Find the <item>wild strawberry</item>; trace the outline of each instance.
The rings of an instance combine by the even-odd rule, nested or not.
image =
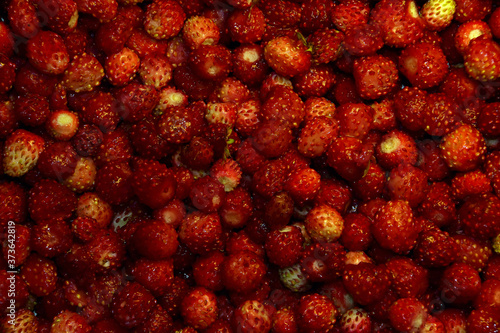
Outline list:
[[[283,0],[273,0],[271,1],[259,2],[258,5],[264,14],[267,24],[274,26],[283,27],[288,27],[296,25],[300,19],[301,9],[300,5],[294,2],[290,2]]]
[[[464,56],[472,40],[479,37],[488,39],[492,39],[492,35],[491,30],[489,26],[486,22],[479,20],[474,20],[461,24],[454,35],[455,45],[458,51]]]
[[[262,115],[265,120],[280,120],[289,126],[294,128],[299,127],[304,117],[304,104],[297,93],[293,90],[285,86],[277,86],[270,91],[270,92],[262,105]]]
[[[488,279],[483,282],[479,293],[474,301],[475,307],[478,308],[489,308],[498,309],[500,306],[499,302],[495,298],[496,293],[500,290],[500,284],[498,280],[494,279]]]
[[[342,276],[346,260],[346,252],[343,246],[339,242],[320,243],[316,242],[305,246],[302,256],[299,262],[302,270],[310,282],[326,282]]]
[[[173,259],[153,260],[141,258],[135,261],[131,269],[131,272],[137,282],[141,283],[146,288],[151,291],[155,295],[160,295],[171,285],[173,278]]]
[[[123,128],[119,128],[114,131],[104,134],[102,143],[99,147],[95,158],[95,162],[97,163],[98,167],[102,167],[104,164],[112,162],[118,163],[123,162],[128,162],[132,155],[133,150],[130,142],[128,138],[127,134]]]
[[[98,195],[107,202],[111,204],[119,204],[128,201],[133,195],[133,190],[131,186],[131,177],[133,173],[129,166],[125,162],[121,163],[108,163],[99,169],[96,176],[95,190]]]
[[[500,123],[499,125],[500,119],[498,116],[498,110],[500,110],[500,103],[496,102],[487,103],[482,107],[479,115],[477,119],[477,129],[486,137],[492,137],[496,136],[500,134]]]
[[[124,47],[119,51],[108,56],[106,60],[104,68],[105,68],[106,76],[111,83],[116,86],[122,86],[130,82],[139,69],[140,64],[140,60],[137,54],[132,50],[128,48]]]
[[[220,81],[227,77],[232,68],[231,53],[229,49],[221,45],[202,45],[190,53],[189,62],[191,67],[196,75],[203,79]]]
[[[150,4],[147,6],[144,20],[144,29],[148,34],[157,39],[167,39],[177,35],[181,30],[186,17],[186,15],[178,2],[169,0],[161,0]]]
[[[71,216],[71,215],[76,208],[77,199],[74,193],[63,185],[51,179],[41,179],[29,191],[28,205],[30,216],[34,221],[39,221],[51,218],[60,218],[65,219]]]
[[[336,110],[336,119],[338,120],[339,128],[339,135],[343,137],[353,137],[359,139],[363,139],[367,135],[371,128],[373,120],[373,109],[367,105],[362,103],[348,103],[340,105]]]
[[[359,138],[347,137],[339,137],[335,138],[326,152],[327,162],[329,166],[333,167],[338,174],[346,180],[353,181],[360,179],[368,166],[370,159],[373,154],[373,149],[367,145],[363,143]]]
[[[56,33],[49,31],[42,31],[34,37],[30,39],[27,45],[27,56],[31,64],[36,68],[44,73],[57,75],[63,73],[70,63],[70,58],[63,39]]]
[[[2,181],[0,184],[0,200],[3,204],[3,206],[0,210],[0,228],[7,225],[8,221],[13,221],[17,223],[24,223],[27,217],[28,210],[27,209],[27,192],[25,188],[21,185],[17,183],[8,181]]]
[[[106,0],[101,2],[97,2],[92,0],[78,0],[77,3],[77,7],[79,12],[86,13],[91,15],[97,19],[102,22],[106,22],[112,20],[116,16],[118,7],[118,2],[115,0]]]
[[[448,64],[445,56],[441,49],[433,44],[425,42],[420,42],[406,47],[401,53],[398,63],[399,69],[414,87],[425,89],[438,85],[444,79],[448,72]]]
[[[0,54],[2,54],[7,57],[10,57],[13,53],[14,49],[13,51],[14,43],[12,33],[9,26],[5,22],[1,22],[0,25]]]
[[[452,191],[454,197],[459,200],[463,200],[467,197],[487,193],[492,191],[491,180],[481,171],[476,169],[472,171],[464,173],[457,173],[451,181]]]
[[[36,253],[32,253],[23,264],[20,272],[22,277],[26,283],[31,294],[38,296],[38,297],[47,295],[56,289],[57,277],[57,269],[55,264],[52,260],[42,257]]]
[[[83,53],[74,57],[65,71],[62,80],[64,87],[70,91],[78,92],[85,91],[90,91],[99,86],[104,75],[104,68],[94,56],[87,53]]]
[[[37,10],[34,3],[27,0],[15,0],[10,2],[6,8],[12,32],[26,39],[29,39],[35,36],[41,29],[42,22],[40,22],[40,19],[37,15]]]
[[[294,206],[294,202],[292,198],[288,192],[284,191],[279,191],[271,196],[265,205],[262,218],[266,225],[268,227],[272,230],[276,230],[280,229],[284,227],[289,223],[293,213]]]
[[[352,27],[345,32],[345,36],[343,45],[346,51],[355,56],[365,56],[374,55],[375,52],[382,48],[384,43],[381,32],[377,27],[370,23],[366,23]]]
[[[430,185],[425,198],[421,202],[418,209],[420,214],[440,228],[449,224],[455,220],[456,216],[456,210],[450,186],[443,182],[435,182]]]
[[[369,16],[369,8],[368,4],[363,1],[357,0],[350,0],[335,4],[331,13],[332,18],[331,19],[334,25],[341,31],[346,32],[356,27],[364,24],[368,22]]]
[[[4,94],[5,93],[7,92],[12,88],[16,78],[16,68],[15,64],[8,59],[8,58],[3,55],[0,54],[0,75],[2,75],[3,80],[0,84],[0,93]]]
[[[419,15],[416,3],[412,0],[407,1],[383,0],[376,4],[370,13],[370,21],[377,26],[382,32],[383,37],[386,44],[395,47],[404,47],[409,45],[419,39],[423,35],[424,25]]]
[[[445,0],[429,0],[422,6],[421,11],[421,15],[428,29],[440,31],[447,27],[451,22],[455,13],[456,6],[455,1]]]
[[[311,168],[304,168],[294,172],[285,180],[284,189],[290,194],[293,199],[298,205],[302,205],[307,202],[313,200],[317,193],[320,187],[320,179],[321,177],[318,172]]]
[[[108,56],[118,52],[124,48],[128,38],[131,36],[134,27],[131,20],[123,15],[117,15],[114,19],[108,22],[101,24],[96,32],[95,37],[95,42],[100,49]]]
[[[91,93],[79,113],[83,122],[98,127],[99,133],[94,129],[88,134],[85,132],[90,131],[91,127],[84,130],[85,126],[79,129],[84,133],[80,133],[83,137],[76,140],[79,144],[74,149],[81,150],[91,149],[87,153],[90,157],[95,149],[94,147],[98,146],[101,135],[102,137],[102,132],[106,133],[115,130],[120,119],[116,109],[115,101],[111,93],[98,91],[100,92]],[[84,142],[83,138],[87,139],[94,138],[88,142]],[[89,138],[86,136],[92,136]]]
[[[457,245],[447,232],[436,229],[429,229],[421,232],[418,236],[416,245],[413,251],[414,260],[419,264],[425,267],[443,267],[447,266],[457,258]]]
[[[364,57],[354,60],[353,69],[353,73],[358,91],[361,97],[367,99],[376,99],[389,93],[395,86],[398,80],[396,64],[389,58],[379,55],[373,55]]]
[[[383,168],[391,169],[403,163],[413,165],[417,162],[418,152],[416,144],[411,136],[405,132],[394,129],[383,136],[375,149],[377,161]]]
[[[486,332],[490,330],[498,330],[500,327],[498,323],[500,322],[500,316],[497,311],[493,308],[488,308],[484,309],[479,309],[471,311],[467,318],[466,331],[482,332]]]
[[[375,239],[383,248],[389,249],[397,253],[406,253],[413,248],[419,231],[415,223],[411,209],[408,202],[400,200],[388,201],[378,212],[372,226],[372,232]]]
[[[138,72],[140,76],[143,83],[147,85],[153,86],[157,89],[164,88],[168,84],[172,77],[173,70],[171,65],[166,57],[158,56],[153,57],[151,56],[146,56],[141,60],[140,65]]]
[[[44,148],[44,139],[38,135],[22,129],[18,129],[8,136],[5,142],[3,154],[3,170],[5,174],[14,177],[18,177],[22,176],[35,167]]]
[[[167,86],[160,90],[159,95],[159,100],[157,106],[156,104],[154,115],[161,115],[167,111],[170,107],[185,106],[187,105],[187,96],[183,92],[172,86]]]
[[[473,196],[466,199],[463,205],[458,209],[458,217],[465,234],[479,239],[484,240],[494,237],[498,234],[500,227],[500,223],[498,219],[500,212],[500,200],[495,196],[489,193],[486,194]]]
[[[373,324],[368,312],[360,308],[352,308],[342,315],[339,322],[341,332],[346,333],[365,333],[372,332],[372,328]]]
[[[220,33],[219,29],[213,20],[207,17],[201,16],[190,16],[186,21],[183,26],[182,31],[182,37],[187,46],[192,50],[197,48],[202,45],[212,45],[217,44],[220,38]]]
[[[441,298],[447,303],[459,305],[464,304],[476,298],[481,289],[481,279],[477,270],[470,266],[464,263],[454,263],[444,270],[444,271],[440,281],[441,294]]]
[[[66,110],[58,110],[50,113],[46,122],[45,126],[50,135],[57,140],[64,141],[68,141],[75,135],[78,130],[79,126],[79,120],[78,115],[74,112]]]
[[[440,312],[436,313],[435,315],[443,324],[446,330],[452,332],[458,332],[466,330],[466,324],[467,320],[465,315],[463,311],[458,309],[451,308],[447,308]]]
[[[323,295],[314,293],[312,294],[302,296],[297,307],[297,322],[301,330],[308,333],[313,332],[332,329],[337,320],[338,315],[338,311],[330,299]]]
[[[198,285],[209,289],[214,291],[218,291],[223,289],[222,274],[220,269],[225,257],[223,253],[219,251],[212,251],[197,258],[193,264],[193,277],[197,284]]]
[[[136,331],[141,333],[152,332],[164,329],[168,330],[173,329],[173,320],[170,314],[164,309],[160,305],[156,305],[150,312],[146,320],[136,327]]]
[[[272,318],[272,331],[277,333],[292,332],[298,332],[297,316],[291,306],[287,306],[276,310],[278,311],[273,313]]]
[[[276,37],[267,43],[264,49],[264,55],[267,62],[272,69],[278,74],[287,77],[292,77],[305,71],[311,66],[311,53],[307,50],[305,45],[299,40],[284,36],[280,37]]]
[[[371,222],[368,217],[360,213],[349,213],[344,216],[344,229],[341,236],[340,241],[344,247],[350,251],[360,251],[367,250],[373,238],[370,228]]]
[[[271,313],[267,306],[258,300],[247,300],[237,307],[236,307],[232,316],[232,326],[235,331],[243,333],[258,332],[269,332],[271,328]]]
[[[58,77],[51,75],[43,73],[35,68],[28,62],[20,67],[17,73],[15,82],[14,83],[14,90],[20,94],[38,94],[46,97],[50,96],[53,92],[58,82]]]
[[[167,224],[162,221],[154,220],[150,220],[138,228],[135,232],[132,239],[135,249],[142,255],[151,260],[158,260],[170,258],[175,252],[178,246],[177,234],[175,230],[172,226]]]
[[[255,290],[262,283],[267,267],[263,259],[255,253],[248,251],[238,251],[227,256],[221,266],[222,272],[222,278],[225,288],[231,291],[239,292],[240,293]]]
[[[465,263],[481,272],[486,268],[490,258],[492,258],[492,250],[488,243],[484,241],[476,239],[466,235],[455,235],[451,237],[453,238],[457,245],[457,255],[456,262]]]
[[[160,208],[164,206],[174,197],[176,184],[175,179],[171,171],[168,170],[166,166],[156,161],[150,160],[146,160],[139,163],[138,167],[134,171],[131,182],[134,192],[138,197],[141,202],[154,209]]]
[[[480,81],[492,81],[498,79],[500,76],[500,70],[494,65],[500,57],[500,45],[493,40],[483,36],[473,39],[470,43],[465,52],[464,61],[465,68],[468,74],[473,78]]]
[[[135,152],[144,158],[153,159],[159,159],[165,156],[172,151],[172,148],[168,142],[159,136],[158,130],[155,122],[157,118],[152,116],[148,116],[143,119],[132,126],[129,132],[129,137]]]
[[[457,22],[464,23],[471,20],[481,20],[489,14],[492,9],[492,1],[490,0],[481,1],[475,0],[455,0],[456,4],[456,12],[454,17]]]
[[[116,111],[125,121],[132,122],[136,122],[143,119],[152,113],[159,99],[159,93],[153,86],[140,84],[138,83],[132,82],[116,90],[114,94],[116,100],[115,103]]]
[[[49,220],[38,221],[36,225],[32,227],[31,242],[33,250],[34,250],[44,257],[53,257],[63,253],[69,250],[72,244],[71,230],[66,222],[61,219],[47,219]]]
[[[39,170],[44,177],[55,179],[61,181],[72,175],[74,173],[78,160],[77,154],[69,142],[55,142],[47,147],[40,155],[37,166]]]
[[[168,112],[162,115],[157,124],[158,128],[158,134],[169,143],[176,143],[176,144],[189,142],[196,133],[197,133],[204,122],[204,109],[200,108],[198,111],[198,106],[192,105],[187,107],[180,106],[171,108]]]
[[[413,297],[399,299],[390,306],[388,314],[389,315],[389,319],[393,327],[399,331],[414,332],[418,332],[423,326],[429,314],[423,304],[417,299]]]
[[[111,307],[113,316],[118,322],[121,325],[127,328],[131,328],[140,324],[146,320],[150,311],[151,311],[156,303],[156,300],[150,292],[137,282],[128,282],[119,292],[114,298],[113,303]]]
[[[479,131],[470,125],[464,124],[459,127],[445,136],[440,146],[442,157],[451,169],[457,170],[462,172],[471,170],[477,167],[483,160],[486,147],[485,146],[484,139]]]
[[[287,226],[281,229],[273,231],[268,234],[265,244],[266,253],[270,262],[277,265],[282,268],[291,266],[298,262],[302,254],[302,246],[304,242],[304,239],[299,229],[294,226]]]
[[[331,242],[335,241],[340,237],[344,227],[344,222],[342,217],[336,209],[326,205],[319,205],[309,211],[306,217],[305,224],[308,232],[312,239],[321,242]]]
[[[395,114],[397,118],[405,128],[411,131],[417,131],[423,129],[424,125],[422,115],[425,111],[427,91],[414,87],[406,87],[396,93],[394,100]]]
[[[265,157],[270,158],[278,157],[284,154],[288,149],[292,140],[292,135],[288,123],[278,120],[267,120],[269,121],[262,122],[258,128],[253,132],[253,136],[251,141],[256,150]]]
[[[304,103],[305,115],[305,120],[309,120],[317,116],[324,116],[330,118],[334,118],[334,113],[335,115],[336,108],[335,104],[331,101],[324,97],[308,97]]]
[[[207,175],[200,178],[196,179],[192,186],[189,197],[193,206],[199,210],[206,213],[210,213],[215,212],[220,208],[224,201],[225,195],[224,185],[216,179],[211,176]]]
[[[232,40],[243,44],[256,42],[260,41],[266,29],[265,18],[264,14],[258,7],[252,6],[251,8],[236,10],[232,12],[227,21],[228,29]]]
[[[335,82],[335,78],[334,73],[332,68],[328,66],[323,64],[311,66],[308,70],[295,76],[293,79],[294,88],[299,95],[305,97],[309,97],[314,96],[319,97],[325,95],[331,88]]]
[[[196,329],[205,329],[213,323],[218,318],[218,310],[216,296],[213,292],[203,287],[195,287],[185,295],[181,303],[181,314],[185,323],[190,326]]]
[[[206,112],[205,117],[209,123],[214,124],[225,124],[228,128],[232,128],[237,118],[237,113],[236,104],[232,102],[213,102],[207,104]]]
[[[424,198],[427,195],[428,183],[427,175],[420,169],[411,165],[405,164],[399,164],[399,166],[391,170],[387,182],[387,186],[389,197],[394,200],[403,200],[407,201],[411,207],[416,207]]]
[[[47,98],[38,94],[28,94],[19,96],[14,100],[14,111],[17,117],[17,120],[24,124],[28,126],[35,127],[43,125],[47,120],[51,113],[50,108],[49,102]]]
[[[362,305],[373,303],[382,298],[389,288],[390,284],[390,281],[388,273],[382,266],[377,266],[371,263],[361,262],[355,265],[353,264],[346,264],[343,279],[343,284],[348,293],[352,295],[354,301]]]
[[[419,297],[423,295],[429,286],[429,275],[427,270],[408,258],[404,257],[396,257],[389,260],[386,265],[392,281],[392,286],[400,297]]]
[[[312,62],[316,64],[326,64],[330,62],[334,61],[340,57],[342,51],[341,44],[345,36],[340,32],[334,29],[324,28],[326,29],[319,29],[314,32],[308,36],[307,41],[308,45],[312,48]]]
[[[458,105],[451,97],[446,95],[443,93],[431,93],[426,96],[426,104],[424,108],[423,116],[424,130],[429,134],[433,136],[443,136],[451,132],[457,128],[462,121],[462,117]]]
[[[216,179],[223,185],[226,192],[230,192],[235,189],[238,185],[240,181],[241,177],[241,170],[239,166],[235,160],[229,159],[219,159],[214,163],[210,169],[210,173],[212,177]]]
[[[178,235],[180,242],[187,246],[193,253],[203,253],[207,251],[220,249],[222,242],[222,228],[219,216],[214,213],[209,213],[207,214],[199,212],[194,212],[187,215],[182,221],[178,231]]]
[[[338,126],[336,121],[325,116],[318,116],[307,120],[301,131],[298,141],[298,149],[301,154],[308,157],[315,157],[323,155],[332,141],[337,136],[338,130]]]
[[[0,327],[2,327],[4,332],[8,333],[25,332],[38,332],[40,327],[39,320],[31,310],[24,308],[17,310],[14,319],[12,319],[6,315],[0,323]]]

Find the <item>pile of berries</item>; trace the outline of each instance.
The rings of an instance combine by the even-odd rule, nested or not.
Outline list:
[[[500,331],[500,2],[493,0],[7,0],[0,3],[0,325],[2,332],[73,332],[291,333],[450,332],[491,333]]]

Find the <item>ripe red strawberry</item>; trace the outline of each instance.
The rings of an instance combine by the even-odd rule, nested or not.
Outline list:
[[[352,308],[343,314],[339,322],[340,326],[341,333],[367,333],[372,332],[373,323],[368,312],[360,308]]]
[[[344,229],[341,236],[340,240],[343,245],[350,251],[361,251],[366,250],[372,241],[373,237],[370,229],[371,225],[370,219],[364,215],[360,213],[349,213],[344,216]]]
[[[216,24],[213,20],[207,17],[203,16],[190,16],[185,22],[182,29],[182,37],[187,46],[192,50],[197,48],[202,45],[213,45],[218,43],[220,38],[220,33],[219,29]]]
[[[393,90],[397,83],[398,77],[396,65],[391,59],[381,55],[373,55],[355,59],[353,65],[353,73],[359,95],[365,99],[376,99],[386,95]]]
[[[54,218],[68,219],[76,208],[77,200],[74,193],[63,185],[51,179],[41,179],[30,189],[29,193],[28,204],[30,216],[34,221],[39,221]]]
[[[308,45],[312,48],[312,62],[316,64],[326,64],[330,62],[334,61],[340,57],[342,49],[341,44],[345,36],[340,32],[334,29],[324,28],[326,29],[318,29],[308,36],[307,41]]]
[[[296,25],[300,19],[301,9],[300,5],[294,2],[290,2],[285,0],[270,0],[272,1],[259,2],[258,5],[264,14],[266,21],[269,25],[280,27],[288,27]]]
[[[12,33],[10,27],[5,22],[1,22],[0,25],[0,54],[2,54],[7,57],[10,57],[13,53],[13,49],[14,43]]]
[[[427,91],[414,87],[406,87],[396,93],[394,100],[395,114],[397,118],[405,128],[411,131],[417,131],[424,128],[423,118],[422,116],[425,110]]]
[[[282,228],[289,224],[291,218],[293,213],[294,207],[294,203],[292,197],[285,191],[279,191],[271,196],[265,205],[262,218],[268,228],[272,230],[277,230]]]
[[[47,97],[53,93],[54,89],[58,82],[58,77],[40,72],[40,71],[35,69],[29,62],[20,67],[17,73],[15,82],[14,83],[14,90],[20,94],[38,94]]]
[[[418,210],[420,214],[440,228],[444,226],[448,225],[454,221],[456,217],[456,210],[450,186],[443,182],[435,182],[430,185],[426,196],[420,204]]]
[[[500,131],[498,130],[499,126],[498,110],[500,109],[500,102],[493,102],[491,103],[487,103],[482,107],[479,115],[477,119],[477,129],[486,137],[493,137],[499,135]]]
[[[477,270],[465,263],[454,263],[444,270],[444,271],[440,281],[441,297],[446,303],[458,305],[465,304],[476,298],[481,289],[481,279]]]
[[[77,313],[69,310],[65,310],[57,315],[53,320],[50,331],[56,333],[61,333],[71,331],[77,333],[86,333],[91,332],[92,328],[87,322],[84,317]]]
[[[135,169],[132,177],[131,184],[135,194],[136,194],[141,202],[153,209],[158,209],[164,206],[174,197],[176,185],[173,174],[165,165],[153,160],[145,160],[138,163],[138,165]]]
[[[143,119],[132,126],[129,132],[129,137],[135,152],[144,158],[155,159],[159,159],[166,156],[172,149],[170,145],[163,138],[159,136],[158,130],[156,124],[157,118],[153,116],[148,116]]]
[[[0,93],[4,94],[11,89],[16,78],[16,65],[12,62],[5,56],[0,53],[0,74],[3,79],[0,85]]]
[[[149,259],[154,260],[168,259],[176,252],[178,245],[177,234],[174,228],[170,225],[158,220],[150,220],[140,226],[134,233],[132,240],[134,247],[140,254]]]
[[[193,264],[193,277],[197,285],[207,288],[214,291],[218,291],[223,289],[222,274],[220,269],[221,265],[224,260],[224,254],[219,251],[212,251],[199,257],[196,260]]]
[[[130,82],[139,69],[140,64],[140,60],[138,55],[132,50],[128,48],[124,47],[119,51],[108,56],[104,65],[106,76],[110,83],[116,86],[122,86]]]
[[[434,267],[443,267],[447,266],[457,258],[457,245],[447,232],[436,229],[423,230],[418,236],[416,245],[413,251],[413,255],[415,262],[423,266],[431,268]]]
[[[45,257],[53,257],[64,253],[69,250],[72,244],[72,239],[71,230],[68,224],[63,219],[47,219],[49,220],[38,221],[36,225],[31,228],[31,242],[33,250]]]
[[[300,40],[284,36],[280,36],[273,39],[267,43],[264,49],[264,55],[267,62],[272,69],[278,74],[287,77],[292,77],[305,71],[311,66],[311,54]]]
[[[304,117],[304,104],[299,95],[292,89],[286,86],[278,85],[271,90],[262,104],[262,117],[266,120],[279,120],[283,122],[288,126],[295,128],[299,127]]]
[[[147,318],[149,313],[154,307],[157,301],[149,291],[137,282],[128,282],[119,292],[114,298],[111,308],[114,319],[121,325],[130,329],[144,322]]]
[[[428,179],[426,173],[417,167],[407,164],[399,164],[398,166],[390,171],[387,183],[388,196],[393,200],[404,200],[408,202],[411,207],[417,207],[427,194],[428,190]]]
[[[192,138],[200,130],[204,123],[204,117],[205,111],[204,104],[199,104],[195,105],[193,104],[187,107],[180,106],[178,107],[172,107],[169,112],[162,115],[157,124],[159,135],[168,142],[177,144],[189,142]]]
[[[267,305],[257,300],[247,300],[239,306],[235,308],[234,312],[231,318],[231,325],[236,332],[269,332],[271,328],[271,312]]]
[[[336,107],[334,103],[328,99],[324,97],[308,97],[304,103],[305,115],[305,120],[308,120],[317,116],[324,116],[330,118],[334,118],[335,110],[336,112]]]
[[[476,308],[485,308],[500,309],[500,303],[495,298],[496,293],[500,290],[500,284],[498,280],[494,279],[486,279],[481,286],[481,289],[474,302]]]
[[[27,209],[27,192],[25,188],[20,184],[14,182],[6,181],[2,181],[0,184],[0,201],[4,204],[0,210],[0,228],[6,226],[9,221],[13,221],[17,223],[24,223],[27,217],[28,210]]]
[[[413,165],[417,162],[418,152],[415,142],[411,136],[405,132],[395,129],[383,135],[375,150],[378,164],[387,169],[392,169],[401,164],[408,164]]]
[[[482,332],[494,331],[500,329],[500,316],[496,310],[487,308],[488,309],[482,309],[472,310],[468,316],[467,321],[466,330],[469,331],[484,333]]]
[[[470,43],[465,52],[464,61],[465,68],[468,74],[473,78],[480,81],[492,81],[498,79],[500,76],[500,70],[493,64],[497,63],[500,56],[500,45],[495,41],[484,36],[473,39]]]
[[[400,200],[394,200],[386,203],[378,212],[372,226],[372,232],[375,239],[379,244],[383,248],[391,250],[397,253],[403,254],[408,252],[414,247],[419,231],[415,223],[411,209],[408,202]]]
[[[363,1],[359,0],[350,0],[346,1],[343,1],[340,3],[335,4],[331,13],[331,19],[334,25],[341,31],[345,32],[356,27],[364,24],[368,22],[370,9],[367,3]]]
[[[259,153],[268,158],[274,158],[283,155],[288,149],[292,140],[291,128],[289,128],[289,124],[279,120],[269,120],[261,123],[259,127],[254,131],[251,140],[253,146]]]
[[[222,245],[222,228],[219,216],[214,213],[209,213],[207,214],[199,212],[193,212],[186,216],[181,223],[178,230],[178,235],[180,242],[187,246],[192,253],[203,253],[207,251],[216,250],[220,249]]]
[[[94,189],[95,179],[97,172],[97,167],[92,158],[86,157],[79,157],[76,165],[75,170],[72,175],[64,179],[63,184],[72,190],[72,191],[80,193]]]
[[[1,237],[2,243],[2,251],[3,255],[2,259],[8,260],[11,259],[14,261],[13,266],[17,267],[23,264],[26,260],[32,251],[31,240],[31,228],[27,226],[20,224],[14,224],[10,223],[11,228],[13,227],[15,231],[15,235],[13,239],[7,235],[9,229],[3,229],[6,233]],[[12,241],[14,241],[15,247],[15,253],[12,253]],[[9,265],[9,270],[12,271],[13,267]],[[19,295],[23,295],[20,292]]]
[[[46,122],[45,126],[48,132],[51,136],[57,140],[64,141],[68,141],[75,135],[78,130],[79,124],[79,120],[78,115],[74,112],[66,110],[58,110],[50,113]]]
[[[384,43],[381,32],[376,26],[370,23],[365,24],[357,25],[349,29],[345,33],[345,37],[343,45],[346,51],[355,56],[365,56],[372,55],[382,47]]]
[[[237,47],[232,51],[233,75],[244,83],[249,85],[253,85],[262,81],[263,81],[268,70],[268,66],[264,58],[264,50],[262,46],[258,44],[245,44]]]
[[[297,306],[297,322],[300,329],[304,332],[310,333],[319,331],[332,329],[337,320],[338,315],[338,311],[331,300],[325,296],[315,293],[302,296]]]
[[[121,163],[107,163],[99,169],[96,176],[95,191],[100,197],[110,204],[117,204],[124,203],[131,199],[133,195],[133,191],[131,185],[131,180],[132,172],[128,164],[123,162]]]
[[[118,14],[113,20],[101,24],[95,34],[95,44],[108,56],[118,52],[124,48],[125,44],[132,33],[134,26],[131,18],[126,17],[124,14]]]
[[[293,79],[294,88],[300,96],[307,97],[315,96],[317,97],[325,95],[331,88],[335,82],[335,76],[332,68],[328,66],[323,64],[311,66],[308,70],[295,76]]]
[[[467,197],[487,193],[492,191],[491,180],[481,171],[476,169],[472,171],[464,173],[457,173],[451,182],[453,196],[459,200],[463,200]]]
[[[155,295],[161,295],[171,284],[174,277],[173,272],[174,268],[172,259],[152,260],[144,258],[140,258],[132,264],[131,272],[137,282],[141,284]]]
[[[206,80],[211,80],[220,81],[228,76],[232,68],[232,59],[231,52],[226,46],[218,45],[201,45],[196,49],[191,51],[189,58],[189,64],[194,73],[200,78]]]
[[[62,142],[56,142],[46,147],[40,155],[37,165],[38,169],[44,177],[55,179],[61,181],[72,175],[74,173],[78,160],[77,154],[70,143],[66,141]]]
[[[496,9],[491,13],[488,23],[492,31],[492,33],[497,39],[500,35],[500,31],[498,23],[500,22],[500,10]]]
[[[418,332],[423,326],[429,314],[428,313],[424,305],[416,298],[412,297],[401,298],[392,304],[389,309],[388,313],[390,321],[393,327],[399,331],[414,332]]]
[[[364,139],[370,130],[373,122],[373,116],[374,110],[366,104],[360,103],[344,103],[336,109],[336,114],[335,118],[338,120],[339,128],[339,135],[342,137],[351,137],[359,139]]]
[[[152,112],[159,100],[159,93],[153,86],[145,85],[136,82],[132,82],[115,91],[114,95],[116,100],[115,104],[117,113],[126,121],[133,123],[143,119],[152,113]]]
[[[173,70],[171,65],[166,57],[158,56],[152,57],[154,56],[147,56],[142,59],[140,65],[138,72],[140,76],[143,83],[147,85],[153,86],[157,89],[161,89],[167,85],[171,79]]]
[[[500,227],[500,221],[498,217],[500,213],[500,200],[494,195],[488,192],[487,194],[472,196],[466,199],[463,205],[458,209],[458,217],[462,227],[467,235],[483,240],[484,240],[494,237],[498,234]]]
[[[118,7],[118,2],[115,0],[111,0],[99,1],[99,2],[91,0],[77,0],[77,7],[79,12],[87,13],[91,15],[97,19],[102,22],[110,21],[116,16]]]
[[[228,29],[232,40],[244,44],[257,42],[261,40],[266,28],[266,23],[264,14],[258,7],[252,6],[251,8],[236,10],[232,12],[227,21]]]
[[[40,155],[44,149],[44,144],[45,142],[43,138],[33,133],[22,129],[18,129],[8,136],[5,142],[3,154],[3,172],[8,175],[14,177],[18,177],[22,176],[35,167],[38,161]]]
[[[218,309],[216,295],[211,291],[203,287],[195,287],[188,292],[182,299],[180,311],[183,319],[186,324],[198,330],[205,329],[213,323],[218,318]]]
[[[492,257],[492,250],[488,243],[484,241],[476,239],[466,235],[453,235],[452,238],[456,242],[457,246],[457,257],[456,262],[465,263],[481,272],[486,268]]]
[[[440,31],[447,27],[451,22],[454,16],[456,8],[456,4],[455,1],[441,0],[429,0],[422,6],[420,14],[425,22],[427,28],[434,31]]]
[[[407,46],[401,53],[398,63],[399,69],[414,87],[425,89],[438,85],[439,83],[443,81],[448,72],[448,64],[445,56],[440,47],[427,42],[420,42]]]
[[[241,293],[256,290],[263,281],[267,266],[263,259],[255,253],[248,251],[239,251],[234,253],[229,254],[224,260],[221,267],[222,274],[222,278],[225,288],[231,291]]]
[[[492,8],[492,1],[490,0],[481,1],[475,0],[455,0],[456,4],[456,12],[454,17],[459,23],[464,23],[470,20],[481,20],[487,16],[490,12]]]
[[[353,264],[347,264],[342,278],[343,280],[343,284],[348,293],[353,297],[354,301],[362,305],[367,305],[375,302],[382,298],[389,288],[391,282],[387,270],[382,266],[377,266],[371,263],[361,262],[355,265]]]
[[[49,102],[47,98],[38,94],[28,94],[19,96],[14,100],[14,111],[18,120],[25,125],[32,127],[42,126],[48,119],[51,113]]]
[[[346,137],[339,137],[335,138],[326,152],[327,162],[329,166],[333,167],[338,174],[346,180],[353,181],[360,179],[364,174],[369,164],[370,159],[373,154],[373,149],[369,145],[364,143],[359,138],[350,137],[344,136]]]
[[[124,162],[124,163],[129,161],[132,155],[132,148],[126,132],[123,128],[119,128],[114,131],[106,133],[104,134],[102,142],[98,149],[95,159],[95,161],[100,168],[105,164],[113,162],[116,163]]]
[[[63,75],[62,82],[64,86],[67,90],[77,92],[86,91],[90,91],[99,86],[104,75],[104,68],[94,56],[88,53],[84,53],[79,55],[74,56]]]
[[[324,116],[317,116],[319,117],[314,117],[306,121],[300,133],[298,140],[298,149],[300,153],[307,157],[317,157],[323,155],[334,138],[337,137],[338,131],[338,124],[334,119]]]
[[[405,47],[416,41],[422,37],[424,29],[424,24],[419,15],[416,3],[412,0],[399,1],[395,0],[384,0],[377,3],[370,13],[370,21],[377,26],[382,32],[385,43],[390,46],[399,47]]]
[[[29,40],[27,46],[27,56],[31,64],[36,68],[44,73],[57,75],[63,73],[70,63],[70,58],[62,37],[55,33],[50,31],[42,31]]]
[[[294,265],[298,262],[302,254],[302,247],[304,242],[304,238],[299,228],[294,226],[287,226],[279,230],[274,230],[267,235],[265,246],[267,256],[270,262],[277,265],[282,268]]]
[[[427,133],[433,136],[443,136],[451,132],[457,128],[462,121],[461,111],[460,110],[457,103],[449,96],[448,96],[443,93],[431,93],[426,96],[426,106],[424,107],[423,120],[424,128]],[[444,121],[441,119],[447,119]]]
[[[224,185],[216,179],[209,175],[196,179],[192,186],[189,195],[190,200],[192,205],[199,210],[205,213],[209,213],[216,212],[220,208],[224,201],[225,196],[225,192]]]
[[[474,20],[461,24],[454,35],[455,45],[458,51],[464,56],[468,47],[473,39],[480,37],[488,39],[492,39],[492,35],[491,30],[489,26],[486,22],[479,20]]]
[[[41,29],[42,22],[40,22],[40,19],[37,15],[37,10],[34,3],[30,1],[26,0],[15,0],[10,2],[6,8],[11,29],[13,33],[18,35],[23,38],[28,39],[34,37]]]
[[[396,257],[389,260],[386,265],[392,281],[392,287],[400,297],[421,297],[427,289],[429,285],[429,277],[428,270],[422,267],[409,258],[405,257]]]
[[[115,130],[120,119],[116,109],[116,105],[113,96],[107,92],[98,91],[94,93],[90,93],[84,101],[85,104],[79,110],[79,114],[83,122],[93,126],[89,128],[80,127],[79,131],[81,131],[82,138],[75,138],[75,143],[77,151],[82,150],[88,151],[83,156],[92,156],[97,152],[97,148],[102,140],[102,132],[105,133]],[[99,127],[96,129],[92,128],[94,127]]]
[[[22,265],[20,273],[23,279],[26,283],[31,294],[39,297],[47,295],[56,289],[57,278],[57,269],[55,263],[51,260],[43,257],[33,252]]]
[[[458,309],[451,308],[447,308],[440,312],[436,313],[435,315],[443,324],[447,332],[455,332],[466,331],[466,326],[467,320],[465,315],[463,311]]]

